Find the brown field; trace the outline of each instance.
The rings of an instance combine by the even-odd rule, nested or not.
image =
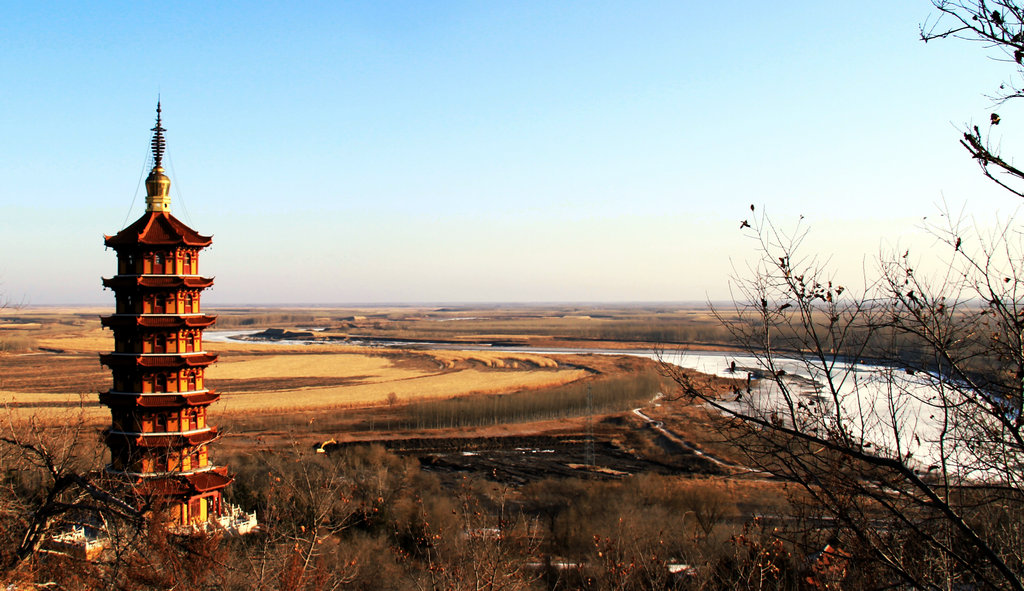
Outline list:
[[[206,372],[207,385],[223,393],[209,416],[219,435],[211,451],[215,463],[228,466],[236,481],[224,491],[228,502],[258,513],[262,528],[304,533],[300,503],[292,514],[275,512],[293,501],[266,502],[295,488],[275,483],[306,483],[319,494],[318,469],[333,466],[343,471],[355,494],[373,492],[366,507],[381,505],[381,515],[403,516],[406,507],[453,507],[437,514],[449,518],[468,493],[493,507],[507,507],[531,520],[540,549],[552,559],[602,564],[598,539],[648,539],[671,558],[730,552],[728,541],[752,523],[772,527],[787,524],[791,486],[748,469],[742,451],[716,416],[703,407],[674,396],[673,384],[650,358],[585,352],[590,349],[716,346],[710,341],[662,343],[650,336],[669,330],[678,336],[695,331],[712,316],[705,310],[579,310],[522,308],[469,310],[391,308],[384,310],[229,310],[220,317],[252,331],[270,328],[321,338],[322,343],[207,342],[203,347],[221,356]],[[6,440],[75,442],[76,460],[98,469],[109,460],[100,432],[110,423],[110,411],[98,404],[97,393],[110,388],[111,377],[96,355],[112,349],[112,333],[99,328],[99,310],[25,309],[0,313],[0,430]],[[373,542],[374,562],[397,555],[382,539],[356,529],[327,539],[342,549]],[[487,350],[494,341],[583,350],[564,354]],[[710,391],[729,392],[731,381],[691,375]],[[462,540],[466,525],[449,530],[451,540]],[[384,531],[407,531],[388,522]],[[392,492],[376,493],[384,485],[397,487]],[[646,338],[622,339],[632,331]]]
[[[660,461],[693,453],[687,446],[655,436],[626,409],[638,396],[647,413],[673,428],[686,443],[712,447],[719,458],[738,455],[712,435],[711,419],[703,410],[678,401],[651,404],[649,394],[628,392],[631,382],[659,390],[656,363],[633,357],[453,349],[461,343],[471,347],[492,342],[528,344],[540,347],[647,348],[665,344],[652,336],[711,336],[703,342],[673,342],[666,346],[711,346],[724,335],[709,328],[715,320],[707,309],[670,306],[657,308],[583,309],[575,308],[394,308],[292,310],[220,309],[219,325],[252,330],[275,328],[316,336],[323,344],[233,342],[206,344],[206,349],[220,354],[220,360],[207,371],[208,384],[224,395],[211,409],[223,435],[220,450],[232,455],[255,447],[309,445],[319,441],[395,441],[458,437],[471,442],[489,438],[568,436],[586,429],[584,400],[593,391],[608,399],[594,420],[612,421],[597,431],[614,447]],[[0,341],[16,340],[21,350],[0,354],[0,402],[8,408],[9,418],[33,417],[40,423],[61,423],[71,412],[98,427],[108,421],[109,411],[98,405],[96,394],[110,386],[109,372],[99,364],[97,354],[112,349],[112,333],[100,328],[98,318],[106,309],[9,309],[0,314]],[[449,348],[364,346],[368,339],[446,342]],[[485,425],[469,417],[492,407],[502,415]],[[548,407],[556,399],[571,407],[560,414]],[[711,380],[708,388],[728,388],[726,382]],[[720,471],[722,465],[698,470]],[[629,335],[648,338],[618,340]]]

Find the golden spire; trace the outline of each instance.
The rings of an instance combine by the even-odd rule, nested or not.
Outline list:
[[[148,212],[169,212],[170,204],[169,190],[170,186],[170,179],[165,175],[162,165],[162,159],[165,147],[163,132],[167,131],[161,126],[161,105],[158,99],[156,125],[152,130],[154,134],[151,143],[154,160],[154,166],[146,181],[147,195],[146,200]]]

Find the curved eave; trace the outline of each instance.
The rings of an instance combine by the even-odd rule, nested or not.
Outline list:
[[[189,355],[169,354],[153,354],[149,355],[135,354],[120,354],[116,353],[100,354],[100,360],[102,364],[112,369],[117,368],[131,368],[178,369],[188,367],[204,367],[216,362],[217,354],[203,352]]]
[[[175,393],[159,394],[129,394],[106,392],[99,395],[100,404],[110,407],[136,407],[152,409],[178,408],[184,406],[206,406],[220,399],[220,393],[213,391],[186,394]]]
[[[179,476],[162,476],[154,478],[143,478],[140,483],[136,485],[136,490],[143,495],[166,496],[186,496],[203,493],[224,488],[232,482],[233,478],[227,475],[227,470],[224,466],[212,470]]]
[[[133,327],[150,328],[207,328],[216,322],[217,315],[185,316],[162,316],[140,315],[115,315],[101,317],[101,325],[110,328],[129,328]]]
[[[102,278],[103,286],[111,289],[138,288],[143,288],[156,290],[167,289],[204,289],[212,286],[214,281],[212,278],[193,276],[183,276],[119,275],[112,278]]]
[[[186,246],[203,248],[212,244],[212,237],[201,235],[167,212],[148,212],[136,221],[113,236],[104,236],[104,242],[106,246],[117,249],[128,247],[163,247]]]

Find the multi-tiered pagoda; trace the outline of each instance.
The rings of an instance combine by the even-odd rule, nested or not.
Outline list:
[[[217,430],[207,422],[208,407],[220,396],[204,384],[204,371],[217,357],[203,350],[203,330],[215,323],[215,317],[201,312],[201,292],[212,285],[212,279],[199,276],[198,261],[200,251],[211,244],[211,238],[199,234],[170,214],[170,181],[163,170],[164,139],[159,102],[152,143],[154,166],[146,181],[146,214],[114,236],[105,236],[105,245],[117,251],[118,274],[102,283],[115,292],[116,314],[102,318],[103,325],[114,330],[114,351],[101,356],[101,362],[112,370],[113,388],[100,395],[100,402],[110,408],[113,421],[104,434],[112,456],[107,471],[120,476],[140,503],[165,514],[175,526],[203,524],[225,512],[221,492],[231,481],[226,468],[211,464],[208,447],[217,438]]]

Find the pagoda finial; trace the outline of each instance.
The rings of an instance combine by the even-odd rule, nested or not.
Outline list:
[[[170,198],[169,194],[170,180],[164,173],[162,165],[162,159],[165,149],[164,129],[161,124],[161,103],[158,97],[156,126],[151,129],[154,133],[151,143],[154,160],[154,166],[145,183],[147,188],[147,212],[169,212],[170,204]]]
[[[161,125],[161,102],[159,97],[156,110],[157,114],[156,125],[152,130],[154,133],[151,143],[156,168],[162,166],[162,158],[165,148],[165,141],[162,133],[166,131]]]

